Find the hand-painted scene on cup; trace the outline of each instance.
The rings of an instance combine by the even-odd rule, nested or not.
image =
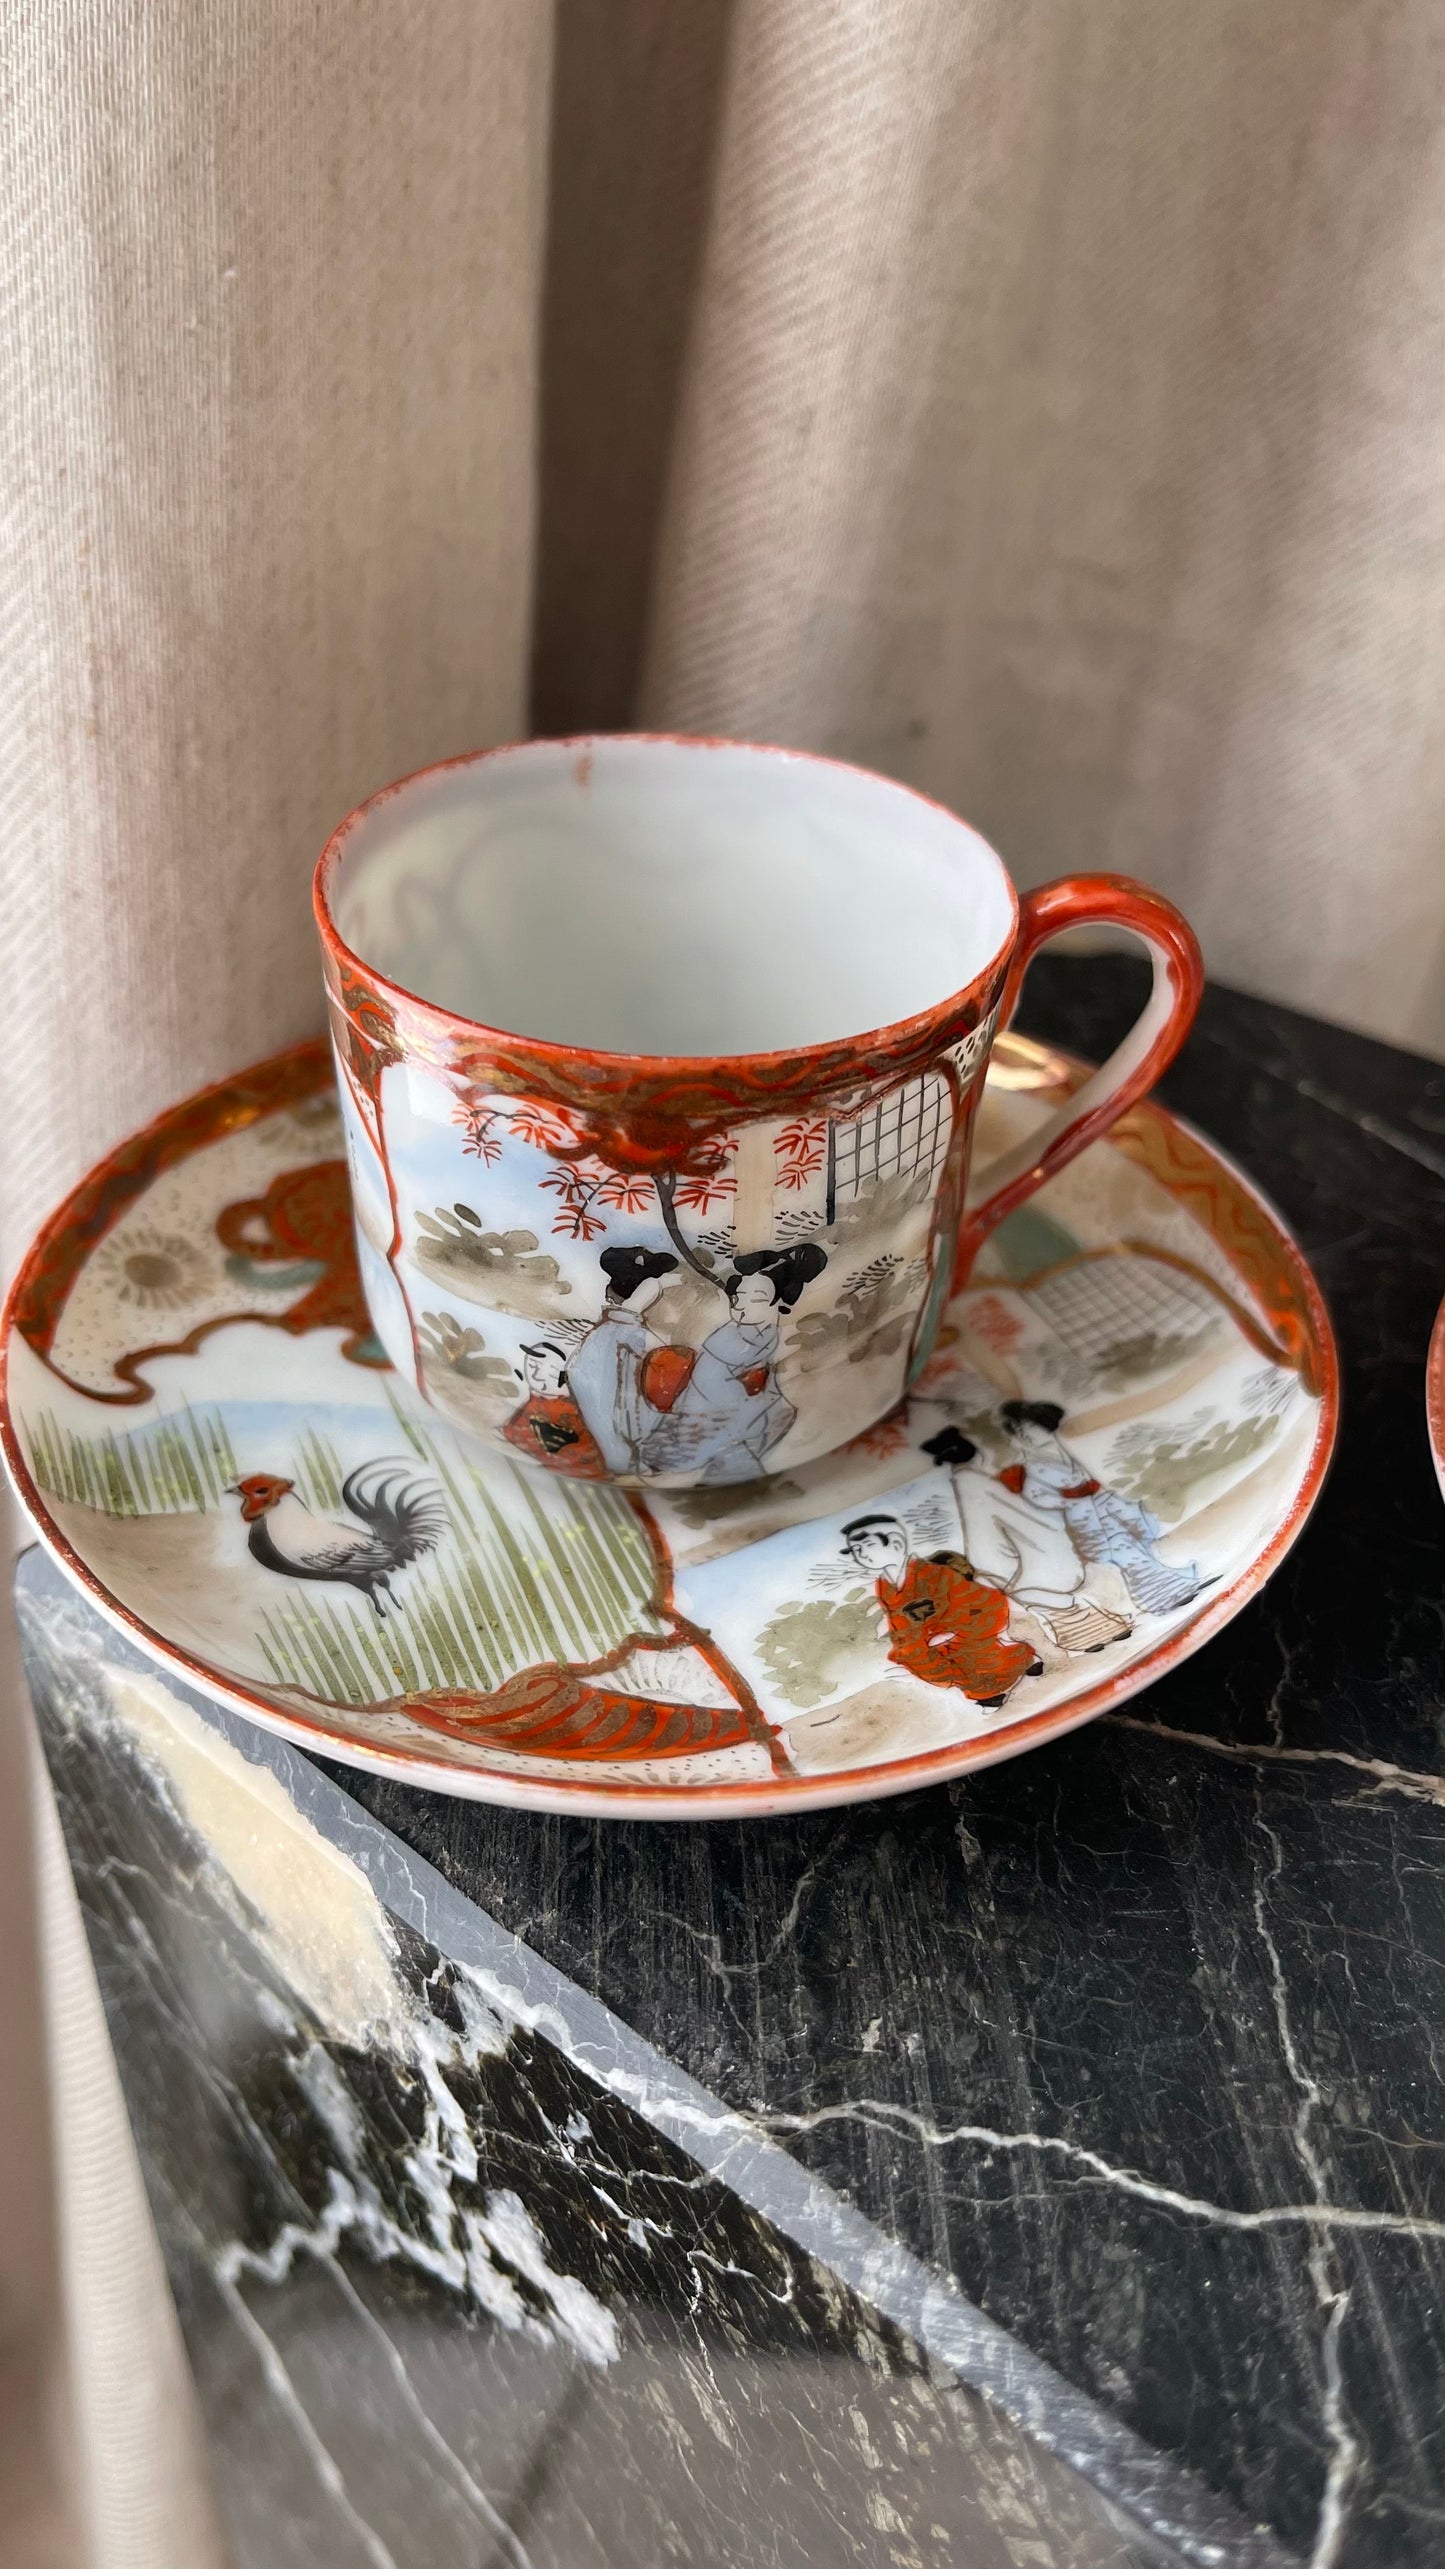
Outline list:
[[[617,1323],[596,1312],[567,1338],[539,1312],[517,1356],[456,1348],[458,1381],[506,1366],[506,1420],[529,1422],[500,1450],[474,1443],[417,1400],[372,1335],[352,1250],[340,1120],[324,1054],[310,1046],[182,1109],[116,1157],[33,1254],[18,1288],[7,1381],[21,1486],[49,1538],[157,1643],[314,1744],[464,1788],[541,1801],[698,1797],[710,1809],[790,1792],[822,1799],[959,1767],[1125,1693],[1223,1597],[1247,1585],[1308,1508],[1334,1432],[1329,1333],[1304,1265],[1256,1197],[1160,1109],[1140,1109],[994,1235],[907,1399],[838,1454],[677,1490],[598,1484],[546,1454],[545,1427],[588,1433],[586,1346]],[[1004,1037],[981,1118],[981,1153],[1007,1148],[1067,1092],[1069,1065]],[[694,1373],[715,1336],[784,1326],[707,1279],[729,1306],[701,1338]],[[649,1441],[679,1410],[639,1386]],[[803,1312],[800,1259],[768,1304]],[[560,1259],[537,1292],[565,1305]]]
[[[960,1174],[976,1079],[994,1027],[990,1018],[934,1067],[824,1112],[740,1121],[650,1172],[611,1163],[585,1119],[561,1105],[487,1092],[411,1061],[382,1062],[369,1084],[339,1063],[364,1283],[391,1362],[452,1422],[570,1480],[619,1479],[637,1487],[730,1486],[809,1463],[894,1406],[927,1355],[946,1287],[950,1239],[941,1196]]]

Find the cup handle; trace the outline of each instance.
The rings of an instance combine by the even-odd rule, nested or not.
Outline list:
[[[1020,896],[1020,927],[1002,998],[999,1026],[1009,1024],[1029,963],[1043,944],[1066,928],[1105,924],[1125,929],[1148,949],[1154,970],[1150,996],[1138,1019],[1111,1056],[1042,1127],[989,1165],[979,1179],[985,1191],[965,1205],[954,1272],[954,1290],[964,1283],[982,1239],[1042,1184],[1098,1137],[1148,1090],[1178,1053],[1197,1013],[1203,987],[1203,961],[1195,935],[1177,909],[1158,893],[1126,876],[1101,874],[1066,877]]]

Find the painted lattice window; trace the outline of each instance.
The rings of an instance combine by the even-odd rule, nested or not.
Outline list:
[[[1129,1337],[1194,1339],[1218,1317],[1218,1306],[1205,1285],[1185,1274],[1143,1258],[1111,1256],[1072,1264],[1031,1287],[1030,1299],[1056,1334],[1085,1364],[1097,1361]]]
[[[922,1175],[931,1189],[940,1171],[947,1151],[950,1131],[949,1091],[944,1081],[931,1073],[899,1086],[859,1116],[829,1123],[828,1191],[830,1214],[835,1204],[865,1194],[882,1181],[899,1176]]]

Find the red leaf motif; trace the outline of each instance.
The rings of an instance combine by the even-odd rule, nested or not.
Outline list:
[[[704,1173],[681,1180],[676,1188],[675,1201],[678,1207],[706,1212],[715,1205],[736,1193],[736,1180],[731,1174],[713,1174]]]
[[[774,1145],[777,1156],[790,1160],[805,1158],[814,1166],[820,1165],[826,1142],[826,1121],[819,1118],[798,1118],[780,1128],[775,1137]]]
[[[908,1431],[906,1405],[901,1405],[850,1440],[843,1451],[878,1458],[885,1458],[903,1449],[908,1444]]]
[[[596,1201],[607,1206],[633,1213],[641,1213],[650,1209],[653,1196],[652,1182],[648,1179],[617,1173],[599,1184]]]
[[[510,1109],[509,1120],[513,1130],[523,1142],[543,1151],[570,1147],[578,1139],[576,1126],[558,1111],[525,1102]]]
[[[496,1121],[494,1111],[477,1104],[464,1101],[454,1109],[452,1120],[463,1129],[465,1137],[462,1145],[464,1152],[476,1156],[486,1165],[493,1165],[500,1156],[500,1142],[492,1128]]]
[[[968,1314],[968,1324],[995,1352],[1003,1354],[1015,1347],[1025,1334],[1023,1321],[992,1295],[986,1295],[972,1307]]]
[[[775,1157],[777,1161],[777,1180],[786,1191],[800,1192],[823,1166],[826,1154],[826,1119],[801,1117],[781,1127],[774,1138]]]
[[[589,1243],[602,1234],[607,1225],[584,1206],[573,1203],[560,1207],[552,1224],[553,1234]]]

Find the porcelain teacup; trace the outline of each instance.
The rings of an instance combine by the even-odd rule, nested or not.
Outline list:
[[[452,1424],[544,1470],[584,1479],[714,1490],[797,1468],[859,1436],[898,1403],[929,1357],[943,1309],[987,1232],[1136,1100],[1171,1060],[1191,1025],[1203,977],[1193,933],[1166,900],[1124,877],[1080,875],[1019,896],[998,856],[968,824],[914,790],[828,758],[722,741],[628,735],[524,743],[436,765],[379,792],[341,823],[318,861],[315,890],[348,1144],[360,1266],[374,1326],[393,1364]],[[1155,967],[1150,1001],[1110,1061],[970,1194],[970,1140],[991,1046],[1035,950],[1063,927],[1122,927],[1144,942]]]

